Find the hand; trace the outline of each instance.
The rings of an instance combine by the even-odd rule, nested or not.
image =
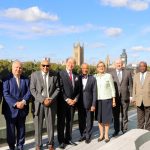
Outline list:
[[[47,108],[52,102],[52,100],[48,98],[46,98],[43,103]]]
[[[25,104],[21,101],[16,103],[16,107],[19,109],[23,109]]]
[[[72,106],[74,106],[77,102],[77,100],[75,98],[72,102]]]
[[[91,112],[95,112],[95,107],[93,105],[90,110]]]
[[[114,99],[113,97],[112,103],[112,107],[115,107],[116,105],[115,97]]]
[[[71,106],[72,104],[73,106],[73,100],[68,98],[67,103],[67,104]]]
[[[132,103],[135,107],[136,105],[136,101],[134,100],[132,100]]]

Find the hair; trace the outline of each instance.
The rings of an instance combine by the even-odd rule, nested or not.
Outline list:
[[[143,61],[140,61],[139,65],[139,67],[141,63],[142,64],[143,63],[147,68],[147,62]]]
[[[50,61],[47,59],[45,59],[41,61],[41,64],[45,61],[49,63],[50,65]]]
[[[75,58],[71,57],[68,57],[66,60],[66,64],[70,59],[74,61],[75,65],[76,63],[76,62]]]
[[[22,66],[23,66],[22,62],[18,60],[16,60],[12,62],[12,67],[17,63],[18,63]]]
[[[105,68],[106,66],[104,62],[100,60],[97,64],[97,69],[99,64],[103,64]]]
[[[119,61],[123,64],[123,62],[121,58],[119,58],[115,60],[115,64],[116,63]]]
[[[90,66],[86,63],[82,63],[81,65],[81,69],[83,65],[87,65],[88,67]]]

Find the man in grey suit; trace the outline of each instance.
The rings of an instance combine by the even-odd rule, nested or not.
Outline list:
[[[131,72],[123,68],[123,63],[121,59],[117,59],[115,63],[115,68],[111,73],[112,77],[113,77],[116,93],[116,107],[113,107],[114,126],[115,131],[113,135],[113,136],[117,136],[119,133],[120,129],[120,127],[123,134],[127,131],[128,127],[128,109],[130,101],[131,98],[132,100],[132,92],[133,82]],[[121,114],[121,128],[120,125],[120,112]]]
[[[133,85],[133,99],[132,101],[136,103],[137,109],[138,128],[143,129],[149,130],[150,132],[150,72],[148,71],[147,70],[147,63],[143,61],[139,63],[139,71],[141,71],[134,76]]]
[[[34,119],[35,129],[35,136],[36,150],[41,150],[42,148],[42,129],[44,117],[45,119],[47,128],[48,136],[48,144],[49,150],[53,150],[54,148],[54,128],[56,109],[56,102],[57,96],[59,92],[58,76],[57,73],[54,72],[50,70],[50,62],[47,60],[43,60],[40,65],[40,71],[35,71],[37,72],[32,73],[31,78],[30,89],[33,96],[35,100],[34,102],[35,106],[35,110],[34,115],[35,115]]]
[[[91,139],[89,138],[91,138],[93,123],[95,107],[96,107],[97,93],[97,86],[95,77],[92,77],[94,76],[88,74],[89,72],[89,68],[88,64],[84,63],[83,63],[81,67],[82,73],[79,78],[80,80],[81,87],[80,94],[78,102],[78,110],[79,128],[81,136],[81,139],[80,137],[79,142],[81,142],[85,140],[85,143],[90,143]]]

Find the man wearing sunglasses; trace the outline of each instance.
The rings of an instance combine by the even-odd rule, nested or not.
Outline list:
[[[41,150],[42,148],[42,131],[43,121],[45,117],[48,136],[48,146],[49,150],[53,150],[54,148],[54,128],[56,109],[56,100],[59,92],[58,77],[56,73],[51,70],[50,69],[50,62],[47,60],[43,60],[40,65],[40,71],[35,71],[37,72],[32,73],[31,78],[30,89],[33,96],[35,100],[34,102],[35,106],[35,110],[34,115],[35,115],[34,119],[35,131],[35,136],[36,150]]]

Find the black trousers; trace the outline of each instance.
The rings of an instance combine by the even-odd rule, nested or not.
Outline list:
[[[58,104],[57,119],[57,129],[58,137],[58,141],[60,144],[72,140],[72,130],[74,115],[75,111],[75,107],[73,106],[69,106],[65,101],[64,103],[60,103]]]
[[[78,117],[79,125],[79,129],[81,136],[81,137],[85,137],[86,139],[90,139],[92,133],[93,123],[94,116],[94,112],[89,111],[91,110],[86,109],[83,107],[79,107],[78,110]]]
[[[116,107],[113,107],[113,114],[114,126],[115,132],[119,132],[120,130],[122,131],[126,131],[128,128],[128,112],[129,104],[129,100],[125,100],[127,101],[120,99],[122,98],[118,98],[117,100],[116,98]]]
[[[149,130],[150,132],[150,106],[146,107],[143,105],[143,102],[142,105],[139,107],[137,107],[137,116],[138,124],[138,128],[143,129]]]

